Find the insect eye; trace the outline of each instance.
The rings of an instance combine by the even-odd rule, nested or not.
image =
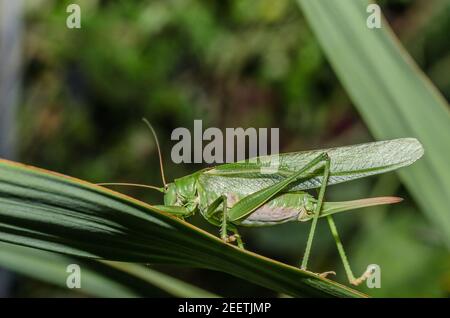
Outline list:
[[[309,212],[313,212],[315,208],[315,204],[313,202],[309,201],[305,204],[305,208],[309,214]]]

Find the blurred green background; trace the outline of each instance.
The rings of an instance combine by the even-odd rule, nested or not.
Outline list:
[[[173,164],[170,159],[172,129],[179,127],[193,128],[193,119],[203,119],[203,127],[280,127],[280,152],[302,150],[372,141],[373,137],[337,78],[295,1],[282,0],[184,1],[67,1],[35,0],[23,2],[22,87],[18,102],[16,160],[95,182],[131,182],[161,185],[155,143],[140,118],[147,117],[158,132],[165,161],[166,177],[171,180],[202,168],[201,164]],[[376,195],[397,195],[406,199],[402,204],[340,215],[335,217],[356,275],[362,273],[368,264],[380,264],[382,272],[381,288],[370,290],[363,286],[356,288],[374,296],[393,297],[448,297],[450,293],[450,255],[431,225],[394,173],[328,188],[328,200],[344,200]],[[450,56],[449,52],[450,8],[448,0],[387,0],[378,2],[395,33],[420,67],[448,100],[450,96]],[[310,224],[285,224],[273,228],[243,229],[241,233],[248,249],[290,264],[298,264],[302,255]],[[156,269],[223,296],[276,296],[273,292],[222,273],[165,266]],[[319,223],[311,257],[310,268],[317,272],[335,270],[337,281],[346,283],[344,271],[325,221]],[[28,275],[16,274],[9,285],[7,296],[92,296],[82,292],[73,292]],[[81,4],[82,29],[68,29],[66,7],[70,3]],[[149,191],[122,188],[118,190],[152,203],[161,203],[161,196]],[[134,284],[137,294],[151,296],[164,294],[156,290]],[[191,222],[214,233],[219,231],[210,227],[199,217],[194,217]],[[112,277],[121,276],[111,270]]]

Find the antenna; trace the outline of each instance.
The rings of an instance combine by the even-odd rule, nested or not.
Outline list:
[[[141,184],[129,183],[98,183],[95,185],[106,186],[126,186],[137,187],[148,188],[156,190],[160,192],[164,192],[164,190],[165,189],[154,186]]]
[[[152,126],[148,121],[146,118],[142,118],[142,119],[147,126],[148,126],[152,133],[155,139],[158,153],[159,158],[161,175],[164,186],[165,188],[167,184],[166,182],[164,173],[162,157],[160,148],[157,136],[155,131]]]

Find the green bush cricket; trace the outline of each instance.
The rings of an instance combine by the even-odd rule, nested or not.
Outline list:
[[[396,197],[381,197],[339,202],[323,202],[326,186],[390,171],[412,164],[423,155],[422,145],[415,138],[405,138],[318,150],[287,153],[254,158],[234,163],[230,163],[200,170],[190,175],[176,179],[171,183],[166,183],[164,175],[161,153],[156,133],[148,121],[144,119],[155,137],[164,187],[124,183],[103,183],[99,185],[119,185],[138,186],[155,189],[164,193],[164,205],[153,205],[157,209],[184,219],[198,212],[210,223],[220,228],[220,236],[225,243],[236,242],[239,247],[243,248],[243,243],[236,226],[269,226],[294,221],[304,222],[312,220],[311,226],[301,267],[306,270],[318,218],[326,217],[350,284],[357,285],[364,281],[370,273],[366,272],[358,278],[355,278],[346,256],[332,215],[336,213],[376,205],[397,203],[403,199]],[[319,188],[319,193],[317,199],[303,190]],[[275,170],[270,169],[272,162],[278,163]],[[322,277],[334,272],[325,272]]]

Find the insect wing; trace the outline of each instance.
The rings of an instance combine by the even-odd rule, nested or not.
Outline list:
[[[206,188],[213,189],[218,193],[228,193],[232,191],[238,191],[242,194],[249,194],[278,182],[297,171],[320,154],[326,152],[331,159],[330,175],[328,185],[335,184],[394,170],[411,164],[420,158],[424,152],[422,145],[416,138],[401,138],[392,140],[367,143],[349,146],[281,154],[260,157],[238,162],[221,165],[206,171],[201,178]],[[295,191],[320,187],[323,171],[321,167],[305,174],[304,178],[288,191]],[[278,164],[276,170],[272,169],[274,162]],[[270,174],[266,172],[272,170]]]

